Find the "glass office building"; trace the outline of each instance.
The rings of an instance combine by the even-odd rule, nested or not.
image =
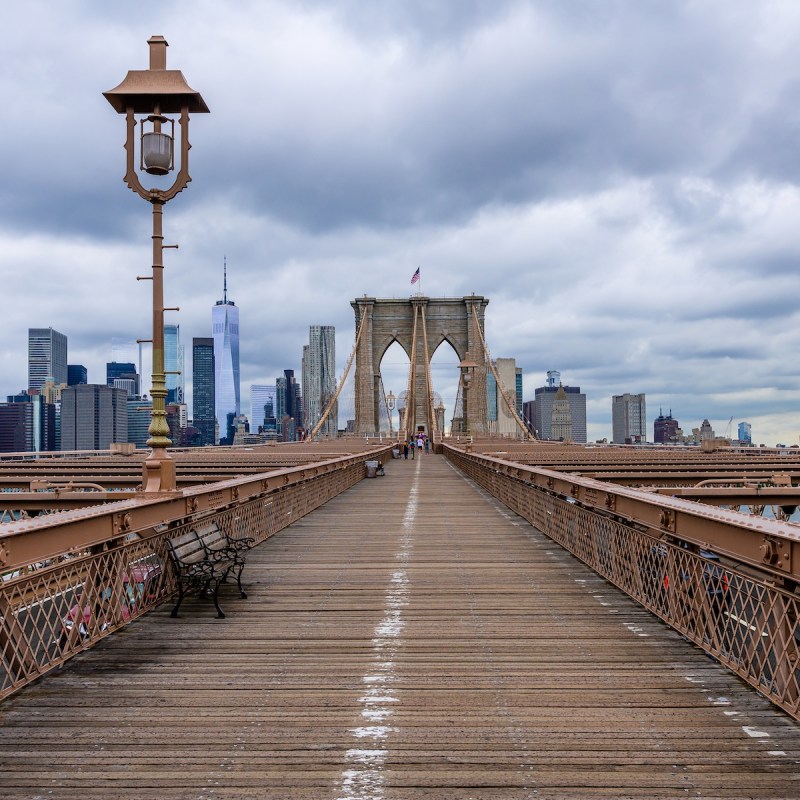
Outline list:
[[[199,444],[204,445],[216,444],[215,391],[214,346],[213,338],[193,338],[193,373],[192,377],[193,395],[193,414],[192,425],[200,431]]]
[[[29,328],[28,335],[28,389],[41,390],[46,380],[51,378],[55,386],[68,384],[67,353],[67,336],[51,328]]]

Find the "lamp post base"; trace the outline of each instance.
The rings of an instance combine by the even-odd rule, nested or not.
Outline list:
[[[168,455],[166,448],[153,448],[143,465],[143,492],[147,493],[170,492],[175,491],[177,487],[175,461]]]

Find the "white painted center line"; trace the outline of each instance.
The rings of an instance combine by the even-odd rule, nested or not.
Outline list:
[[[419,461],[403,519],[403,533],[395,557],[398,567],[392,574],[384,599],[384,618],[375,626],[373,638],[373,662],[361,681],[368,687],[358,700],[361,706],[360,717],[368,724],[350,729],[355,740],[369,740],[381,746],[396,728],[390,724],[395,705],[400,702],[396,694],[397,676],[395,670],[395,659],[399,645],[399,639],[405,627],[403,611],[408,606],[409,580],[406,568],[413,548],[413,530],[417,515],[417,501],[419,477]],[[345,752],[345,768],[340,776],[338,800],[382,800],[385,796],[385,782],[384,771],[388,750],[383,748],[365,749],[354,747]]]

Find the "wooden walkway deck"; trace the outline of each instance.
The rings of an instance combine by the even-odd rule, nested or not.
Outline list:
[[[245,574],[249,600],[223,591],[227,620],[217,620],[206,601],[185,602],[179,620],[170,619],[168,606],[146,617],[0,706],[0,798],[168,799],[204,798],[509,800],[537,798],[796,798],[800,795],[800,727],[680,637],[461,477],[441,456],[387,464],[387,477],[364,481],[252,552]]]

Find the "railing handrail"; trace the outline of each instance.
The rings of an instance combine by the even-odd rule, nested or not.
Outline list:
[[[469,477],[535,527],[749,683],[796,719],[800,718],[800,597],[794,572],[796,535],[782,536],[784,525],[731,512],[723,514],[690,501],[670,498],[473,453],[447,445],[444,453]],[[733,545],[708,544],[701,540],[708,534],[727,529],[732,532]],[[700,537],[690,529],[699,522],[702,532]],[[734,559],[719,557],[731,551],[738,553]],[[654,520],[653,510],[666,512]],[[762,548],[761,559],[751,557]],[[748,539],[750,546],[736,547]]]
[[[391,446],[387,443],[357,453],[215,482],[210,484],[196,485],[168,493],[155,495],[141,494],[135,498],[113,501],[103,505],[71,510],[5,523],[0,530],[0,570],[9,571],[57,557],[63,553],[81,550],[204,511],[218,509],[247,500],[285,486],[297,484],[324,473],[388,452]]]
[[[692,501],[609,483],[598,480],[467,451],[445,441],[444,448],[476,463],[483,462],[502,474],[527,482],[540,489],[569,497],[581,505],[607,515],[614,515],[647,528],[655,537],[669,537],[709,549],[780,579],[800,580],[800,531],[785,523],[706,505]]]
[[[167,566],[167,540],[211,519],[232,537],[246,537],[260,543],[367,476],[364,460],[386,460],[390,454],[390,444],[341,457],[165,494],[112,504],[112,508],[95,508],[16,523],[17,531],[0,537],[0,550],[5,561],[0,582],[0,700],[169,598],[175,590],[175,578]]]

